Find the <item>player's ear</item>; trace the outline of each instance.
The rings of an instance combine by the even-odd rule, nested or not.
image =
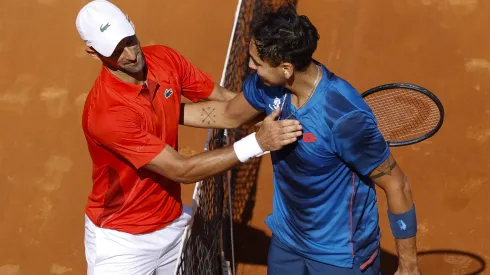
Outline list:
[[[101,60],[100,59],[97,52],[92,48],[87,46],[85,49],[86,54],[87,53],[93,58],[97,60]]]
[[[281,66],[283,73],[285,78],[289,80],[293,75],[294,69],[294,65],[293,65],[290,63],[282,63]]]

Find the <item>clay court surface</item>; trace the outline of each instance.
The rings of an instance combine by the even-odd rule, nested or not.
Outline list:
[[[307,15],[319,29],[321,37],[316,57],[337,74],[350,81],[360,92],[377,85],[393,82],[412,82],[432,90],[443,102],[446,112],[446,120],[440,132],[430,140],[413,146],[393,149],[394,155],[412,181],[419,222],[418,248],[422,253],[420,259],[423,274],[469,274],[490,261],[490,215],[487,210],[490,191],[490,94],[490,38],[488,34],[490,2],[481,0],[299,0],[298,11]],[[81,128],[81,112],[85,97],[100,69],[100,63],[85,54],[74,24],[77,11],[87,0],[3,0],[0,4],[0,225],[0,275],[85,274],[83,238],[84,206],[91,187],[91,164]],[[218,0],[140,1],[114,0],[116,4],[131,16],[142,44],[165,44],[178,50],[199,67],[208,72],[219,82],[226,54],[236,6],[236,0]],[[271,211],[272,177],[270,159],[266,155],[261,164],[252,220],[235,235],[238,265],[237,274],[266,274],[266,257],[270,233],[263,221]],[[384,194],[379,192],[384,274],[393,274],[393,267],[396,263],[394,243],[387,221]],[[180,132],[181,153],[190,154],[202,151],[207,131],[181,127]],[[185,203],[190,202],[194,186],[185,186],[183,197]],[[490,274],[487,269],[480,274]]]

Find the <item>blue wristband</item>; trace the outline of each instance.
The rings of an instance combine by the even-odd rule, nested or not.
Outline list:
[[[391,214],[388,210],[388,216],[393,236],[397,239],[403,239],[410,238],[415,236],[417,232],[417,221],[416,216],[415,205],[408,211],[402,214],[395,215]]]

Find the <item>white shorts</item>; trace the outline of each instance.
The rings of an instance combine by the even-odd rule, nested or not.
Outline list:
[[[96,275],[163,275],[174,274],[179,261],[181,244],[184,231],[187,225],[191,222],[192,216],[192,210],[184,205],[184,210],[181,216],[172,223],[161,230],[146,234],[136,235],[113,230],[100,228],[94,225],[90,219],[85,215],[85,252],[87,264],[87,275]]]

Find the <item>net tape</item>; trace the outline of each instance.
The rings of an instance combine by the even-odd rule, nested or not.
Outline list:
[[[256,158],[233,169],[229,172],[204,180],[196,184],[193,200],[193,210],[194,216],[192,224],[185,230],[182,251],[176,273],[178,275],[212,275],[223,274],[223,268],[224,260],[230,261],[234,275],[233,236],[232,223],[245,224],[251,220],[255,201],[257,179],[261,158]],[[286,3],[284,0],[240,0],[238,6],[233,31],[221,81],[221,85],[230,90],[239,92],[242,88],[243,81],[250,73],[249,64],[248,45],[251,35],[251,23],[262,7],[269,4],[277,7]],[[235,129],[227,130],[209,129],[208,136],[205,146],[205,151],[223,147],[257,130],[254,126],[248,127],[244,126]],[[290,2],[296,5],[296,0]]]

